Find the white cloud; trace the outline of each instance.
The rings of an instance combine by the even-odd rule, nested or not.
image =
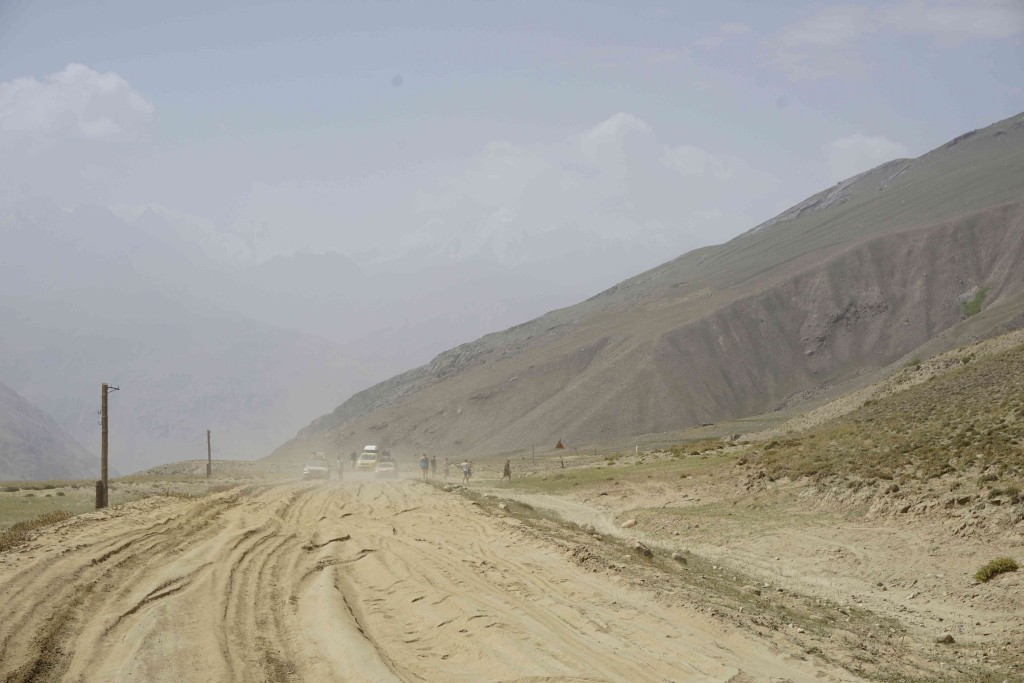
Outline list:
[[[694,42],[696,46],[709,50],[717,49],[730,38],[751,34],[753,30],[749,25],[733,22],[728,22],[720,25],[712,34],[703,37]]]
[[[647,122],[633,114],[621,112],[562,142],[536,145],[493,143],[468,165],[418,192],[415,204],[418,227],[402,236],[399,249],[432,249],[456,260],[482,255],[510,266],[553,258],[565,258],[589,244],[615,245],[670,257],[690,247],[718,239],[750,220],[730,197],[744,196],[753,200],[774,186],[774,179],[754,172],[739,160],[712,153],[694,145],[666,146]]]
[[[968,2],[960,1],[910,0],[900,4],[881,8],[878,13],[878,25],[906,34],[930,35],[943,42],[955,44],[970,39],[991,40],[1003,39],[1024,33],[1024,4],[1016,0],[972,0]]]
[[[773,64],[795,80],[808,80],[864,70],[860,44],[870,36],[916,36],[931,37],[940,46],[956,45],[969,40],[998,40],[1024,34],[1024,4],[1016,0],[906,0],[902,3],[879,6],[856,4],[830,5],[785,27],[777,36],[766,42]]]
[[[155,108],[125,80],[112,72],[102,74],[82,64],[70,64],[65,68],[41,81],[28,77],[0,83],[0,137],[9,142],[44,137],[54,142],[66,137],[99,140],[135,135],[145,129],[153,118]]]
[[[116,73],[100,73],[82,64],[71,64],[41,80],[31,77],[19,78],[0,83],[0,197],[44,193],[64,204],[103,201],[102,193],[113,184],[127,159],[139,151],[138,143],[147,136],[155,116],[155,107]]]
[[[663,157],[664,164],[685,176],[697,176],[712,177],[718,180],[725,181],[733,179],[743,164],[738,160],[711,154],[701,148],[690,145],[682,145],[674,148],[666,148]]]
[[[843,180],[893,159],[911,156],[910,150],[904,145],[882,136],[872,136],[858,134],[840,138],[827,143],[823,149],[833,181]]]

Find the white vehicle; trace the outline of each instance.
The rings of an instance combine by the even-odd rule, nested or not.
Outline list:
[[[321,452],[317,452],[312,455],[303,468],[303,480],[314,479],[329,479],[329,468],[325,454]]]
[[[392,456],[388,452],[380,455],[375,467],[375,477],[379,479],[382,478],[398,478],[398,473],[397,464]]]

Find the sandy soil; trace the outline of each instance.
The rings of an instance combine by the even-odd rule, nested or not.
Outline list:
[[[974,510],[952,511],[934,507],[918,514],[869,509],[854,502],[833,500],[801,485],[787,485],[761,493],[747,493],[724,472],[695,484],[658,481],[614,487],[614,495],[598,494],[590,487],[571,495],[551,495],[490,488],[493,492],[552,512],[573,523],[592,526],[601,534],[622,539],[637,539],[663,552],[691,551],[708,560],[741,569],[761,585],[783,588],[787,594],[827,600],[840,607],[862,609],[899,623],[906,631],[896,646],[886,640],[884,627],[857,638],[833,631],[831,648],[837,659],[853,667],[865,651],[873,654],[879,666],[923,679],[980,680],[972,677],[987,671],[1002,672],[991,680],[1024,681],[1024,572],[1007,573],[986,584],[977,584],[972,574],[984,561],[1003,555],[1021,557],[1024,552],[1024,529],[988,522]],[[936,638],[947,633],[956,639],[956,648],[936,643]],[[637,525],[623,530],[622,521],[635,518]],[[959,678],[956,671],[973,673]]]
[[[221,493],[194,500],[159,497],[80,516],[42,533],[32,544],[0,556],[0,678],[7,681],[622,681],[851,681],[851,674],[795,658],[793,653],[692,609],[666,606],[602,573],[570,563],[556,545],[512,518],[489,513],[462,496],[412,482],[378,483],[292,483]]]

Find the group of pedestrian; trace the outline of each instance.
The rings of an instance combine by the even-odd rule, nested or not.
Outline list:
[[[424,482],[430,477],[437,477],[438,464],[436,456],[429,456],[424,452],[419,460],[419,465]],[[463,476],[463,483],[469,483],[473,475],[473,462],[465,458],[458,466]],[[450,474],[451,463],[448,457],[443,458],[442,469],[444,480],[448,481]],[[511,465],[510,460],[506,460],[504,464],[501,481],[508,479],[511,483]],[[343,480],[343,456],[337,455],[337,464],[338,479]],[[354,450],[350,455],[352,471],[354,471],[358,455]]]
[[[432,456],[428,457],[426,453],[423,453],[419,461],[419,464],[424,481],[429,477],[436,477],[437,473],[438,465],[436,456]],[[447,481],[450,476],[451,462],[448,457],[444,457],[442,465],[442,472],[444,480]]]

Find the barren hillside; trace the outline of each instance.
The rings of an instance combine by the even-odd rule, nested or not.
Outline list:
[[[298,457],[316,447],[351,449],[374,440],[408,448],[481,453],[513,449],[562,439],[571,444],[637,434],[662,432],[764,412],[811,395],[824,387],[889,364],[978,313],[1017,306],[1024,276],[1024,114],[962,136],[917,159],[894,161],[836,185],[723,245],[693,251],[578,304],[448,351],[426,365],[365,390],[314,422],[269,457],[276,459]],[[999,324],[1020,325],[1017,311],[1002,311]]]
[[[14,391],[0,383],[0,480],[71,478],[98,475],[98,461],[53,422],[46,414],[26,401]]]

